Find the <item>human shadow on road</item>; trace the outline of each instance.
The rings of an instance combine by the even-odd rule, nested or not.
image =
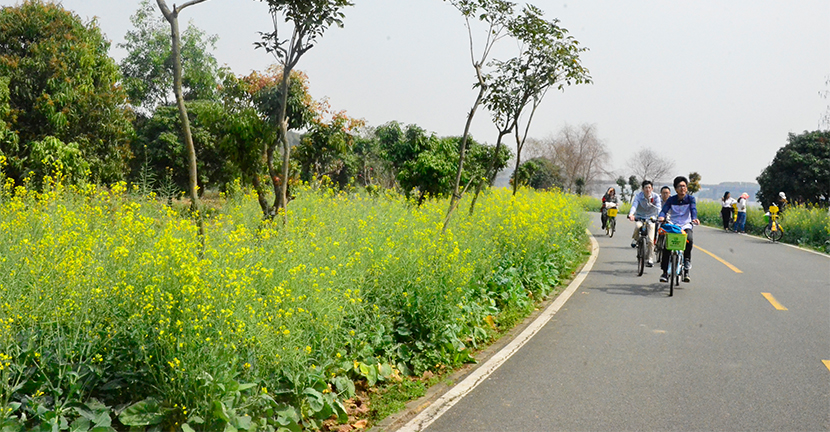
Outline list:
[[[659,275],[655,275],[655,281],[649,284],[644,279],[644,283],[635,285],[631,284],[605,284],[605,286],[588,288],[586,290],[591,292],[598,291],[613,295],[635,295],[645,297],[668,297],[669,288],[668,284],[657,282],[656,279]],[[675,289],[682,289],[682,284]]]

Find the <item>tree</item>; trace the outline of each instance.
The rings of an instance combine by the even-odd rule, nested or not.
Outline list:
[[[581,178],[589,186],[602,175],[607,172],[607,167],[610,161],[610,155],[602,141],[596,136],[596,125],[583,124],[578,128],[566,124],[557,136],[544,139],[535,142],[534,154],[548,158],[561,168],[564,185],[563,189],[574,191],[576,186],[576,180]]]
[[[687,186],[689,194],[694,194],[698,192],[701,188],[700,184],[701,176],[698,172],[693,172],[689,174],[689,182]]]
[[[674,169],[674,161],[662,157],[650,148],[642,148],[628,160],[628,169],[635,174],[638,178],[655,182],[662,179]]]
[[[534,114],[549,89],[554,86],[563,91],[566,85],[592,83],[588,71],[581,64],[579,55],[588,49],[580,46],[577,40],[568,35],[568,31],[558,25],[559,20],[548,21],[544,19],[542,11],[532,5],[525,5],[522,14],[510,22],[510,32],[521,44],[520,54],[517,58],[519,67],[511,72],[521,86],[518,98],[520,102],[515,112],[514,135],[516,142],[516,167],[518,168],[521,158],[521,154]],[[530,104],[531,108],[525,124],[524,132],[520,134],[520,120],[524,107]],[[514,183],[514,195],[519,186]]]
[[[363,125],[363,121],[351,118],[341,111],[332,115],[328,122],[320,120],[313,122],[309,130],[303,137],[301,143],[294,151],[294,156],[300,167],[300,178],[305,181],[315,181],[325,176],[333,180],[342,187],[348,183],[353,172],[356,168],[353,148],[355,141],[354,131]]]
[[[635,175],[631,175],[628,179],[628,184],[630,189],[629,194],[629,202],[633,202],[634,196],[641,187],[641,183]]]
[[[125,42],[117,46],[127,50],[127,55],[121,62],[120,67],[124,77],[124,85],[132,105],[140,108],[145,113],[152,112],[158,105],[173,105],[176,99],[171,99],[174,77],[174,66],[170,29],[164,18],[158,15],[149,0],[142,0],[139,8],[131,18],[134,28],[126,33]],[[211,52],[219,38],[215,35],[206,35],[204,31],[190,24],[181,36],[180,50],[182,65],[182,91],[184,100],[215,100],[219,79],[219,70],[218,62]]]
[[[265,157],[276,195],[273,210],[266,216],[273,216],[278,209],[285,209],[287,202],[287,191],[289,172],[290,148],[287,136],[288,124],[286,120],[288,92],[292,71],[304,54],[313,47],[316,42],[331,25],[343,26],[343,8],[353,5],[347,0],[260,0],[268,3],[274,26],[273,32],[261,33],[262,41],[255,44],[258,48],[262,48],[274,55],[282,66],[282,81],[280,87],[282,99],[274,120],[275,124],[278,128],[277,141],[282,144],[283,159],[282,168],[282,177],[285,181],[280,181],[273,163],[276,143],[267,146]],[[279,27],[279,21],[292,24],[291,39],[283,39]]]
[[[623,202],[628,202],[627,199],[626,192],[625,192],[627,184],[626,180],[623,176],[619,176],[616,180],[615,182],[618,186],[619,188],[618,195]]]
[[[199,236],[204,247],[204,224],[198,192],[198,179],[196,154],[192,136],[186,107],[182,91],[182,76],[181,45],[178,21],[178,14],[187,7],[203,2],[207,0],[191,0],[178,7],[174,5],[172,10],[167,7],[165,0],[157,0],[157,4],[170,25],[172,43],[171,54],[173,65],[173,89],[179,114],[183,134],[187,152],[188,168],[188,190],[191,201],[191,209],[196,215],[199,228]]]
[[[514,3],[502,0],[450,0],[451,4],[464,16],[469,38],[470,50],[470,59],[475,72],[477,81],[474,87],[478,87],[479,92],[468,115],[461,141],[458,148],[459,155],[456,176],[446,217],[444,223],[445,230],[452,213],[461,197],[460,187],[470,127],[478,106],[482,103],[484,96],[487,91],[487,85],[482,69],[495,43],[502,38],[504,32],[508,27],[513,11]],[[476,60],[472,30],[470,21],[471,17],[486,23],[488,28],[480,58]]]
[[[559,168],[549,160],[544,158],[532,158],[521,164],[517,170],[512,175],[511,180],[514,184],[517,182],[522,185],[537,189],[541,189],[545,190],[553,188],[561,188],[562,180],[559,174]]]
[[[99,182],[113,182],[124,178],[131,153],[128,146],[133,133],[131,112],[126,106],[126,94],[118,84],[121,76],[115,63],[107,54],[109,44],[94,21],[85,25],[78,16],[63,9],[60,5],[36,0],[28,0],[15,7],[3,7],[0,11],[0,75],[4,84],[2,93],[8,92],[3,136],[0,140],[0,152],[7,160],[6,176],[19,182],[37,161],[32,160],[33,142],[50,143],[39,150],[46,151],[63,151],[65,156],[77,149],[88,164],[91,180]],[[54,154],[56,160],[62,156]]]
[[[790,201],[800,203],[817,205],[827,207],[830,203],[830,131],[820,131],[804,132],[798,135],[788,133],[788,143],[777,152],[773,160],[762,172],[757,178],[760,188],[755,197],[766,207],[777,198],[779,192],[784,192]]]

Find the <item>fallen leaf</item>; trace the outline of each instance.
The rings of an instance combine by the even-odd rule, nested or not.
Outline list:
[[[353,427],[356,429],[363,429],[367,426],[368,422],[368,420],[364,419],[354,423]]]

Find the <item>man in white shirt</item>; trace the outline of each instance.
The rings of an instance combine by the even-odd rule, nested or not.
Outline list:
[[[644,180],[641,184],[642,191],[636,194],[632,202],[631,208],[628,217],[629,220],[636,221],[635,228],[632,237],[633,239],[631,244],[632,248],[636,248],[639,234],[639,230],[643,225],[643,223],[647,223],[648,241],[647,267],[652,267],[654,258],[654,248],[655,226],[654,222],[647,220],[652,216],[656,218],[661,210],[661,197],[653,193],[653,186],[652,182],[648,180]]]

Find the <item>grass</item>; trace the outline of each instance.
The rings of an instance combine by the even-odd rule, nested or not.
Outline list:
[[[0,261],[0,422],[0,427],[17,430],[58,423],[77,425],[76,430],[112,430],[133,427],[137,430],[216,430],[231,426],[239,430],[320,429],[330,420],[347,421],[349,414],[343,402],[355,396],[355,383],[371,388],[413,375],[453,368],[471,360],[473,351],[547,295],[581,261],[586,241],[587,218],[573,196],[523,190],[515,197],[498,189],[482,196],[475,215],[458,214],[445,234],[441,230],[446,201],[432,201],[419,208],[396,194],[373,195],[299,186],[289,209],[288,222],[263,223],[254,195],[241,189],[212,203],[204,248],[186,211],[128,192],[126,185],[70,187],[48,182],[45,193],[7,185],[0,194]]]
[[[830,254],[830,214],[827,209],[804,206],[789,206],[781,217],[780,222],[784,229],[784,235],[781,241],[788,243],[803,246]],[[715,227],[722,227],[721,206],[720,202],[698,201],[698,215],[702,224]],[[746,232],[754,235],[763,236],[763,230],[766,224],[763,210],[758,208],[747,208]]]

